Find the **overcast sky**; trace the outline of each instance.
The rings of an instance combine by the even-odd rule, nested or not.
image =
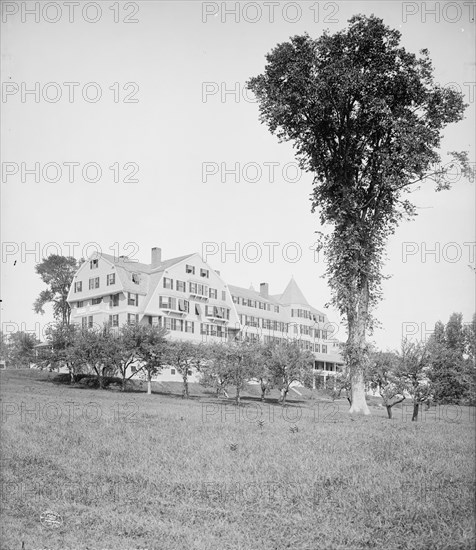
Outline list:
[[[164,259],[198,251],[230,284],[246,287],[268,281],[272,295],[282,292],[293,275],[310,303],[320,309],[331,298],[323,275],[325,264],[311,249],[320,226],[318,216],[310,212],[311,175],[297,173],[291,144],[280,144],[258,120],[258,108],[244,88],[245,80],[264,71],[265,54],[292,35],[306,32],[315,37],[344,28],[353,13],[375,14],[402,33],[402,44],[412,53],[428,47],[438,82],[460,88],[469,104],[465,120],[446,129],[441,151],[468,150],[474,163],[475,108],[474,5],[468,2],[333,2],[241,3],[238,13],[232,13],[235,2],[104,2],[74,5],[41,2],[38,14],[24,13],[34,2],[3,2],[2,32],[2,222],[2,327],[32,330],[52,320],[51,311],[42,317],[32,312],[32,304],[44,285],[33,270],[44,254],[72,252],[72,242],[76,258],[99,247],[106,253],[128,254],[141,261],[150,262],[150,247],[161,246]],[[372,337],[381,348],[397,348],[402,335],[429,331],[437,320],[447,321],[452,312],[462,312],[467,322],[475,311],[474,234],[474,184],[460,179],[449,192],[435,193],[431,182],[412,195],[420,213],[417,219],[400,227],[389,243],[384,298],[375,313],[382,325]],[[338,314],[331,307],[326,311],[332,321],[338,321]],[[39,183],[30,172],[39,163]],[[238,164],[239,174],[226,173]],[[237,256],[225,252],[236,248]]]

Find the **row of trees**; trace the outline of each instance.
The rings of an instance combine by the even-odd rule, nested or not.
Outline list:
[[[462,314],[453,313],[446,326],[440,321],[436,323],[434,332],[425,343],[403,340],[401,352],[373,352],[366,375],[367,381],[371,388],[380,394],[387,409],[389,418],[392,418],[392,407],[401,402],[410,394],[413,404],[413,419],[417,420],[420,406],[424,403],[456,404],[463,403],[476,404],[475,363],[476,314],[471,324],[463,325]],[[341,387],[346,387],[343,379]]]
[[[296,339],[268,345],[257,342],[252,342],[245,338],[227,342],[195,343],[188,341],[173,341],[166,338],[168,332],[163,328],[144,324],[124,325],[115,331],[106,325],[101,329],[83,329],[79,326],[60,323],[49,328],[47,340],[49,345],[42,353],[40,366],[54,368],[65,366],[69,370],[71,383],[75,383],[79,374],[88,373],[97,377],[99,387],[104,389],[106,377],[120,376],[122,391],[126,389],[127,380],[138,374],[147,379],[147,393],[151,394],[151,380],[165,367],[173,367],[183,378],[183,397],[189,396],[188,380],[193,368],[201,373],[201,384],[215,388],[218,394],[231,387],[235,389],[236,402],[240,403],[240,393],[246,382],[257,379],[260,383],[262,399],[272,386],[281,390],[281,402],[285,404],[288,391],[293,382],[300,382],[307,385],[311,385],[314,358],[311,352],[302,349]]]

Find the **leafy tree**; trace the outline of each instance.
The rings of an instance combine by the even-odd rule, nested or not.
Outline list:
[[[170,341],[168,349],[168,360],[176,369],[182,377],[183,383],[183,388],[182,397],[189,398],[189,393],[188,380],[189,372],[193,366],[198,370],[200,370],[201,362],[204,357],[204,351],[202,346],[189,341]]]
[[[108,356],[109,351],[110,341],[113,337],[106,327],[104,330],[92,329],[84,329],[80,330],[75,348],[75,359],[87,365],[92,372],[96,375],[100,389],[104,389],[104,378],[107,373],[112,374],[114,371]]]
[[[429,359],[431,366],[429,373],[430,378],[433,384],[435,395],[435,400],[441,403],[452,403],[457,404],[463,401],[471,400],[471,395],[474,391],[474,359],[471,359],[471,340],[468,336],[471,330],[471,325],[464,327],[462,314],[453,313],[445,327],[439,320],[436,324],[434,332],[431,336],[428,343]]]
[[[149,338],[148,333],[148,329],[144,329],[142,324],[123,324],[118,331],[110,328],[113,338],[108,342],[107,359],[113,370],[121,375],[121,391],[126,391],[126,382],[136,374],[136,372],[131,372],[131,367],[139,361],[139,354],[144,343]]]
[[[328,235],[320,234],[320,244],[327,260],[326,274],[332,293],[332,302],[344,318],[348,334],[344,356],[348,364],[352,387],[352,403],[350,411],[370,414],[365,398],[364,374],[370,352],[365,339],[374,326],[373,311],[381,296],[382,268],[387,240],[401,221],[416,215],[416,208],[407,195],[420,182],[435,180],[437,190],[450,187],[445,178],[450,166],[435,169],[440,160],[439,150],[443,129],[447,124],[461,120],[466,107],[461,93],[435,83],[428,51],[423,49],[419,58],[399,45],[401,33],[384,25],[383,20],[374,16],[355,15],[349,21],[349,27],[332,35],[327,32],[315,40],[306,34],[292,37],[289,42],[279,44],[266,57],[267,63],[263,74],[250,79],[248,86],[257,98],[261,121],[282,141],[292,141],[301,169],[313,173],[312,212],[319,210],[321,223],[333,229]],[[459,162],[465,177],[471,174],[466,153],[452,153],[452,157]]]
[[[392,407],[405,400],[405,385],[402,379],[398,377],[395,372],[398,362],[398,358],[394,353],[388,352],[376,352],[371,355],[370,362],[370,367],[368,375],[370,383],[370,387],[378,392],[382,399],[386,408],[389,420],[392,418]]]
[[[165,339],[168,332],[164,327],[159,327],[146,324],[137,324],[136,341],[136,358],[142,363],[136,372],[145,371],[147,380],[147,394],[151,396],[151,381],[153,376],[161,371],[163,367],[167,363],[169,342]]]
[[[84,359],[82,352],[80,336],[81,331],[78,325],[57,323],[58,324],[48,327],[47,332],[46,340],[49,345],[49,350],[45,353],[43,362],[58,367],[65,365],[70,373],[70,383],[75,384],[77,375],[83,371],[84,365]]]
[[[314,361],[313,355],[307,350],[301,349],[299,340],[286,340],[277,344],[273,343],[269,344],[266,351],[267,363],[274,385],[280,389],[281,393],[280,401],[283,406],[286,404],[286,398],[290,387],[293,382],[299,382],[304,383],[310,378]]]
[[[44,314],[44,306],[50,302],[53,306],[53,312],[55,319],[59,320],[64,324],[69,324],[71,311],[67,299],[68,294],[75,274],[81,262],[79,264],[74,257],[67,257],[56,255],[51,255],[35,266],[35,270],[45,284],[48,285],[48,289],[42,291],[34,303],[33,308],[36,313]]]
[[[230,370],[228,366],[228,343],[220,342],[210,342],[206,344],[206,359],[202,367],[202,375],[199,383],[206,387],[212,387],[216,389],[217,398],[221,391],[227,398],[227,388],[231,381]]]
[[[400,354],[398,356],[398,362],[395,372],[397,380],[401,383],[403,388],[411,395],[413,405],[412,421],[418,421],[419,408],[421,404],[431,399],[433,389],[428,375],[429,365],[429,354],[427,345],[421,342],[411,342],[407,340],[403,340]]]
[[[35,346],[41,342],[37,339],[33,334],[21,331],[8,334],[8,338],[6,343],[7,355],[9,362],[15,366],[15,368],[20,368],[29,367],[30,363],[35,359]]]

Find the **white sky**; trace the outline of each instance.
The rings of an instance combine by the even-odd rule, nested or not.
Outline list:
[[[292,274],[311,304],[320,309],[331,298],[323,275],[324,265],[309,248],[315,242],[314,231],[321,229],[317,214],[310,213],[311,174],[303,174],[297,183],[291,163],[286,181],[282,175],[284,165],[294,162],[291,144],[280,144],[258,120],[258,107],[244,91],[244,81],[264,71],[265,55],[278,43],[305,31],[317,38],[326,27],[332,32],[347,26],[347,19],[355,13],[374,14],[402,32],[402,44],[413,53],[428,47],[438,82],[460,87],[469,103],[465,120],[446,129],[442,150],[468,150],[474,163],[475,109],[474,3],[466,2],[326,2],[302,2],[287,2],[275,7],[274,22],[269,22],[269,3],[261,4],[262,14],[259,18],[252,1],[237,23],[233,14],[224,14],[224,2],[141,2],[117,3],[103,1],[97,23],[88,23],[82,15],[83,3],[76,7],[72,22],[68,21],[68,5],[59,1],[38,17],[22,14],[34,2],[4,2],[2,30],[2,98],[1,153],[4,171],[18,165],[19,173],[2,176],[1,212],[2,264],[2,329],[9,331],[13,324],[30,331],[52,320],[50,311],[43,317],[32,312],[32,304],[44,285],[33,270],[44,254],[56,253],[47,243],[56,243],[64,256],[71,252],[67,243],[76,242],[75,256],[79,258],[89,243],[96,243],[107,253],[133,254],[139,261],[150,262],[150,247],[161,246],[165,258],[203,251],[204,243],[211,243],[207,259],[231,285],[246,286],[268,281],[272,295],[283,291]],[[439,318],[445,322],[453,311],[462,312],[468,322],[475,309],[474,240],[474,184],[459,180],[450,192],[434,193],[431,183],[413,196],[421,210],[417,220],[401,226],[389,243],[384,298],[375,314],[383,326],[373,337],[380,347],[398,347],[402,334],[430,330]],[[30,170],[36,162],[62,165],[62,177],[56,184],[28,174],[21,182],[21,163]],[[111,165],[138,164],[137,182],[114,183]],[[84,182],[81,172],[83,165],[94,162],[102,167],[102,177],[95,183]],[[82,89],[93,81],[103,94],[96,104],[82,98]],[[231,174],[222,182],[221,162],[230,169],[238,162],[243,170],[237,183]],[[202,177],[203,163],[216,163],[218,173]],[[65,162],[81,163],[71,184]],[[222,99],[220,91],[236,87],[245,94],[237,101],[231,92]],[[239,242],[239,259],[230,254],[222,258],[220,251],[233,248]],[[21,89],[33,89],[39,83],[39,102],[32,93],[21,98]],[[65,82],[78,82],[72,103]],[[45,101],[43,92],[53,99],[57,88],[63,93],[58,102]],[[247,243],[259,243],[262,257],[253,263],[256,247]],[[256,183],[253,163],[258,163],[263,173]],[[275,181],[269,181],[269,163],[275,163]],[[85,14],[90,20],[96,16],[94,2]],[[125,104],[122,99],[130,93],[138,102]],[[333,322],[339,319],[331,307],[326,311]],[[294,262],[297,247],[288,243],[298,243],[302,256]],[[120,102],[114,102],[114,87],[120,91]],[[127,14],[139,22],[122,23]],[[271,259],[269,242],[277,243]],[[216,94],[203,95],[203,85]],[[91,86],[85,89],[93,99],[95,89]],[[424,253],[437,246],[439,254]],[[46,177],[54,178],[52,167]]]

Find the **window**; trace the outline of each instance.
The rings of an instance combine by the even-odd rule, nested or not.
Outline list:
[[[115,273],[112,273],[107,275],[107,284],[108,286],[116,284],[115,283]]]
[[[320,353],[320,344],[315,344],[315,352]]]
[[[76,305],[77,308],[82,308],[84,306],[84,302],[82,301],[78,301]]]
[[[222,291],[221,296],[222,301],[226,301],[226,291]]]
[[[170,374],[173,375],[177,374],[176,373],[176,369],[175,368],[171,368],[170,370]]]
[[[200,270],[200,276],[203,277],[209,278],[209,270],[202,268]]]
[[[88,319],[88,328],[93,328],[93,316],[89,316]]]
[[[137,324],[138,324],[138,314],[134,314],[128,313],[127,316],[127,323],[132,325]]]
[[[100,278],[98,277],[94,278],[90,278],[89,281],[89,290],[99,288],[99,286]]]
[[[186,321],[185,324],[185,332],[192,333],[194,333],[194,322],[190,321]]]
[[[134,294],[128,293],[128,305],[137,306],[138,306],[138,294]]]
[[[324,322],[325,320],[323,315],[320,315],[318,316],[319,322]]]
[[[98,259],[95,259],[90,261],[90,269],[93,269],[98,268]]]
[[[171,297],[161,296],[159,298],[159,307],[165,309],[170,309],[175,310],[176,308],[176,299]]]
[[[201,311],[200,306],[199,304],[195,304],[195,315],[199,316],[201,315]]]
[[[279,313],[279,306],[274,305],[276,306],[274,306],[274,311],[275,313]]]
[[[119,318],[118,314],[114,314],[116,315],[109,315],[109,326],[114,327],[118,327],[119,325]]]
[[[327,345],[322,345],[322,353],[327,353]]]
[[[113,294],[115,295],[110,295],[110,307],[114,307],[119,306],[119,294]]]
[[[87,317],[83,317],[82,320],[82,328],[85,329],[86,329],[88,325],[87,324],[88,319]]]
[[[218,293],[217,289],[210,288],[209,291],[209,297],[213,299],[217,299]]]
[[[183,299],[179,299],[178,302],[178,307],[179,311],[184,312],[189,312],[189,301]]]
[[[140,284],[140,277],[138,273],[132,273],[131,276],[132,282],[135,284]]]
[[[183,281],[176,280],[176,290],[182,292],[186,292],[186,283]]]
[[[207,297],[208,295],[208,287],[205,285],[190,282],[189,285],[189,292],[194,295]]]
[[[82,290],[82,281],[79,281],[74,283],[74,292],[81,292]]]
[[[195,274],[195,267],[187,264],[186,267],[186,273],[191,274]]]
[[[93,298],[92,301],[92,305],[96,305],[101,303],[103,299],[102,298],[102,297],[98,298]]]
[[[240,303],[239,299],[240,298],[232,295],[232,299],[233,303],[238,304]]]
[[[169,278],[165,277],[164,276],[163,283],[163,287],[167,289],[173,289],[173,280]]]
[[[328,334],[326,330],[322,330],[322,338],[323,340],[327,340],[328,336]]]

